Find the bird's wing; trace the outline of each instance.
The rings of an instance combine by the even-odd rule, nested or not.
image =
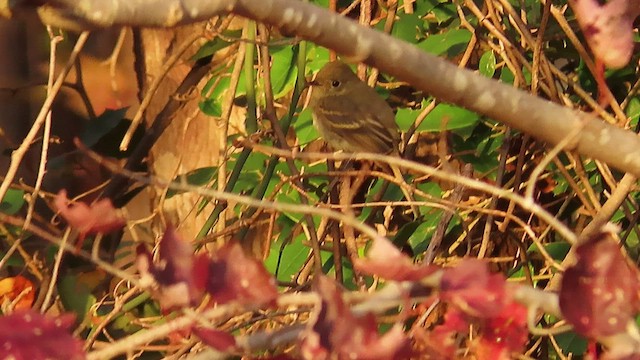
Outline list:
[[[337,96],[324,98],[320,107],[324,116],[328,117],[331,121],[324,121],[323,125],[326,130],[331,133],[353,143],[349,148],[370,152],[387,154],[397,148],[399,136],[393,113],[386,103],[384,109],[377,106],[370,108],[357,104],[347,98]],[[379,100],[385,102],[381,98],[376,98]]]

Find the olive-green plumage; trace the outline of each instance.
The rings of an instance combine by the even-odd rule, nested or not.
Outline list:
[[[309,105],[312,110],[314,123],[323,138],[335,150],[341,150],[347,152],[367,152],[385,154],[397,152],[399,140],[399,132],[392,109],[376,91],[361,81],[347,65],[338,61],[326,64],[318,73],[311,83],[313,87]]]

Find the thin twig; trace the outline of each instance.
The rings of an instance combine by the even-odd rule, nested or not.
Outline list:
[[[9,168],[6,172],[5,177],[0,187],[0,200],[4,199],[7,192],[28,149],[33,142],[44,122],[58,93],[71,69],[74,65],[76,59],[84,46],[90,33],[86,31],[81,33],[73,49],[65,66],[57,78],[46,98],[34,123],[30,130],[23,140],[20,146],[12,152],[11,161]]]
[[[39,196],[40,191],[45,173],[46,173],[47,159],[51,134],[51,111],[48,111],[45,118],[42,140],[42,146],[37,176],[34,187],[28,202],[28,207],[27,214],[25,218],[25,226],[27,227],[31,222],[36,202]],[[63,40],[63,36],[57,36],[53,34],[53,30],[48,25],[47,29],[50,37],[50,52],[49,71],[47,85],[48,92],[50,92],[53,84],[55,69],[57,45]]]
[[[354,218],[345,216],[337,212],[331,210],[304,205],[281,203],[263,200],[257,200],[250,197],[209,189],[204,189],[200,187],[158,178],[143,176],[123,168],[117,164],[106,160],[77,141],[76,145],[92,159],[108,169],[108,170],[127,178],[132,179],[144,184],[160,186],[175,190],[193,192],[221,200],[235,202],[252,207],[272,209],[282,211],[287,211],[324,216],[350,224],[368,236],[372,239],[380,238],[377,232],[373,229]]]
[[[435,258],[436,252],[444,237],[447,228],[454,215],[453,212],[443,212],[440,220],[429,243],[429,245],[425,253],[424,262],[426,264],[431,264]],[[460,202],[464,194],[464,186],[458,183],[455,186],[451,196],[451,201],[455,206]],[[467,164],[462,171],[462,176],[469,177],[472,175],[473,169],[471,165]]]
[[[400,167],[434,177],[441,180],[461,183],[466,187],[489,193],[513,201],[522,208],[533,213],[552,226],[567,241],[573,244],[576,240],[576,236],[570,229],[542,207],[534,202],[510,191],[496,187],[481,181],[460,176],[456,174],[448,173],[430,166],[392,156],[369,153],[346,154],[338,153],[331,154],[323,153],[299,153],[293,154],[277,149],[261,145],[245,142],[245,145],[251,146],[255,149],[270,155],[276,154],[280,156],[288,157],[293,156],[303,159],[324,159],[329,158],[337,160],[350,160],[348,159],[379,161],[379,162],[392,163]]]
[[[90,254],[83,250],[79,250],[73,245],[66,243],[62,243],[60,239],[39,227],[32,224],[26,230],[62,248],[67,251],[92,262],[106,272],[112,275],[131,282],[135,285],[139,285],[138,282],[131,274],[117,268],[109,263],[93,257]],[[24,224],[24,220],[16,217],[0,213],[0,222],[10,224],[14,226],[22,227]]]
[[[68,227],[65,233],[60,241],[60,246],[56,255],[53,269],[51,277],[44,301],[41,306],[40,311],[43,313],[45,313],[49,306],[50,301],[54,291],[57,285],[57,280],[60,268],[61,263],[66,249],[68,240],[71,233],[71,229],[72,228]]]
[[[108,63],[109,67],[110,83],[112,91],[117,95],[119,90],[118,83],[116,76],[118,60],[120,54],[127,34],[128,28],[124,27],[119,30],[118,38],[111,54],[105,63]],[[121,99],[117,96],[115,97],[118,108],[122,106]]]
[[[533,202],[533,195],[535,188],[537,180],[545,169],[548,164],[566,147],[570,146],[570,144],[574,142],[577,136],[579,135],[581,128],[577,127],[572,130],[565,138],[553,147],[537,165],[532,172],[529,179],[525,192],[525,198]]]

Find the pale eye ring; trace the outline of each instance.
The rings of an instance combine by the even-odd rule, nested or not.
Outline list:
[[[335,88],[339,87],[341,84],[341,82],[337,80],[333,80],[331,83],[331,86]]]

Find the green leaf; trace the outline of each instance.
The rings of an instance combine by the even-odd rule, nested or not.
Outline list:
[[[471,32],[465,29],[454,29],[441,34],[430,35],[423,41],[418,44],[418,47],[423,50],[438,56],[445,55],[448,57],[453,57],[463,52],[466,48],[472,36]]]
[[[343,278],[344,282],[342,285],[344,288],[350,291],[358,291],[361,287],[355,283],[355,276],[353,268],[352,263],[347,257],[343,256],[342,260],[343,269],[342,267],[343,274]],[[373,282],[371,276],[365,276],[364,278],[366,287],[371,287]],[[361,258],[365,256],[362,253]],[[361,246],[360,249],[364,249]],[[360,272],[358,275],[362,275]],[[335,272],[332,273],[335,275]]]
[[[202,92],[203,95],[209,96],[203,100],[199,105],[202,112],[210,116],[219,117],[222,115],[222,101],[223,96],[230,86],[230,77],[224,74],[210,80],[205,86]],[[212,90],[211,88],[215,83],[215,86]],[[216,79],[219,79],[216,83]]]
[[[16,252],[14,252],[6,261],[4,264],[5,267],[15,267],[24,268],[25,264],[25,262],[23,258]],[[0,259],[5,259],[6,255],[6,252],[0,252]]]
[[[416,232],[418,228],[421,224],[421,221],[414,221],[408,223],[401,227],[399,231],[396,234],[392,241],[396,247],[401,248],[408,243],[410,237]]]
[[[441,34],[430,35],[423,41],[418,44],[418,47],[428,52],[438,56],[446,54],[449,57],[453,57],[463,52],[471,38],[471,33],[465,29],[454,29]]]
[[[257,185],[260,181],[262,177],[258,172],[241,172],[238,177],[238,178],[234,187],[236,193],[240,193],[245,194],[252,192]]]
[[[637,259],[639,255],[640,249],[640,239],[638,238],[638,234],[635,230],[630,232],[625,241],[625,247],[631,259]]]
[[[435,182],[423,182],[416,185],[419,190],[424,192],[432,196],[440,198],[443,194],[443,191],[439,185]]]
[[[502,141],[504,137],[502,133],[497,136],[492,135],[480,140],[476,149],[476,154],[480,157],[484,157],[484,156],[493,158],[497,158],[499,149],[503,142]]]
[[[234,187],[236,193],[247,193],[252,192],[259,183],[264,175],[268,156],[264,154],[254,152],[249,155],[244,164],[242,171],[241,171]],[[274,179],[274,186],[276,181],[280,179]]]
[[[635,97],[631,98],[628,105],[626,109],[626,114],[630,119],[630,123],[631,127],[635,127],[638,123],[638,119],[640,118],[640,100],[638,97]]]
[[[92,295],[91,290],[85,280],[84,281],[80,279],[75,275],[66,275],[58,282],[58,291],[63,305],[66,309],[75,312],[79,323],[83,322],[85,318],[90,312],[91,308],[96,302],[96,297]]]
[[[265,266],[270,273],[277,274],[277,280],[282,281],[291,281],[304,264],[309,254],[309,248],[302,243],[305,238],[304,232],[297,236],[291,243],[284,245],[283,242],[289,235],[281,233],[278,240],[272,243],[270,252],[268,258],[264,261]]]
[[[499,162],[498,159],[498,152],[502,143],[503,133],[498,136],[490,136],[483,139],[479,142],[475,152],[475,160],[473,162],[474,170],[487,176],[494,179],[494,174]]]
[[[451,136],[452,142],[453,153],[459,153],[462,160],[473,165],[475,171],[480,174],[493,178],[498,164],[498,150],[503,141],[504,133],[495,133],[493,128],[482,122],[480,122],[477,126],[473,127],[471,134],[463,137],[454,132],[455,136]]]
[[[316,73],[318,71],[329,61],[329,50],[323,47],[308,43],[307,56],[306,74]]]
[[[438,22],[438,24],[442,24],[446,22],[454,21],[458,20],[458,14],[457,16],[456,6],[455,2],[451,1],[444,1],[439,5],[432,10],[432,12]]]
[[[395,22],[391,33],[393,37],[398,38],[410,43],[415,43],[419,40],[418,35],[422,32],[422,28],[423,22],[420,17],[420,16],[414,13],[412,14],[399,13],[398,17]],[[384,23],[379,23],[381,29],[384,27]]]
[[[508,67],[504,66],[501,71],[500,75],[500,79],[502,83],[503,82],[507,84],[513,84],[515,80],[515,77],[513,73]]]
[[[5,195],[0,204],[0,212],[4,213],[8,215],[12,215],[18,212],[22,207],[25,203],[24,197],[25,193],[23,190],[12,189],[8,189]]]
[[[273,63],[271,69],[271,75],[272,89],[275,99],[278,99],[291,91],[295,84],[297,72],[296,62],[297,56],[296,52],[292,46],[284,46],[277,50],[271,52]]]
[[[142,306],[142,317],[148,318],[162,316],[162,312],[157,302],[145,302]]]
[[[269,156],[262,153],[254,152],[249,155],[242,170],[246,172],[251,171],[256,171],[261,173],[265,171],[266,164],[269,159]]]
[[[213,180],[217,172],[217,167],[204,167],[202,168],[196,169],[185,174],[179,175],[172,181],[178,183],[185,183],[189,185],[198,186],[202,186],[208,184],[212,180]],[[167,199],[183,191],[176,191],[178,190],[169,189],[167,193]]]
[[[549,255],[555,260],[559,261],[563,261],[571,247],[570,243],[562,242],[556,242],[544,244],[544,248]],[[538,246],[534,243],[528,248],[527,253],[540,253]]]
[[[217,117],[221,117],[222,115],[222,106],[219,100],[217,99],[205,99],[199,103],[199,107],[202,112],[209,116]]]
[[[300,194],[290,185],[285,185],[276,195],[276,201],[281,203],[296,204],[300,204]],[[283,215],[289,217],[292,221],[297,222],[302,221],[304,215],[298,212],[284,212]]]
[[[209,99],[219,99],[230,86],[230,74],[221,74],[217,83],[206,84],[211,86],[215,84],[215,86],[212,90],[206,89],[202,89],[209,92]]]
[[[561,333],[554,336],[556,342],[559,348],[562,349],[564,356],[563,358],[571,354],[575,357],[579,357],[585,354],[587,347],[587,340],[574,332],[567,332],[565,333]],[[554,347],[549,343],[548,348],[551,356],[556,355],[552,358],[557,358],[556,352]]]
[[[453,105],[440,103],[430,112],[417,129],[417,131],[428,131],[437,132],[443,130],[450,130],[476,125],[481,117],[477,114],[468,110]],[[448,120],[445,127],[441,126],[444,119]]]
[[[524,78],[527,85],[531,85],[532,75],[531,71],[527,68],[523,66],[521,70]]]
[[[495,55],[493,51],[489,50],[482,55],[479,62],[479,70],[480,74],[490,78],[495,74],[496,66],[496,60]]]
[[[228,42],[219,37],[216,37],[212,40],[207,41],[204,45],[203,44],[197,52],[190,60],[197,60],[214,54],[220,50],[226,48],[234,42]],[[240,30],[227,30],[223,32],[226,38],[240,38],[242,31]]]
[[[527,264],[528,271],[529,272],[525,271],[525,267],[520,264],[515,268],[510,270],[508,273],[507,277],[510,279],[515,279],[522,278],[526,277],[527,273],[531,274],[536,272],[536,270],[531,264]],[[535,287],[536,283],[535,279],[534,282],[533,286]]]
[[[294,124],[294,129],[296,133],[298,140],[301,145],[305,145],[319,138],[319,134],[313,123],[311,110],[309,108],[305,108],[299,115],[297,119]]]
[[[396,113],[396,121],[400,130],[403,132],[407,132],[414,123],[417,117],[420,112],[420,110],[413,109],[409,108],[399,108]]]
[[[425,216],[425,220],[419,225],[413,234],[408,238],[407,242],[411,247],[414,253],[414,254],[423,253],[427,248],[431,240],[431,238],[441,218],[443,211],[438,209],[433,211]]]
[[[415,14],[421,18],[431,11],[437,6],[443,2],[444,1],[436,0],[418,0],[414,2],[415,6],[414,13]],[[403,9],[403,5],[399,5],[399,8]],[[401,2],[404,3],[404,1]]]
[[[222,103],[225,95],[229,89],[230,83],[230,73],[224,71],[215,76],[213,76],[205,86],[201,93],[205,98],[200,104],[200,108],[205,114],[216,117],[220,117],[222,114]],[[235,95],[236,99],[246,94],[245,81],[240,81],[238,84]],[[241,80],[244,75],[244,71],[241,71]]]
[[[139,319],[131,313],[127,312],[116,318],[113,322],[113,328],[117,330],[121,330],[129,334],[136,332],[142,329],[142,327],[139,322]]]

